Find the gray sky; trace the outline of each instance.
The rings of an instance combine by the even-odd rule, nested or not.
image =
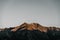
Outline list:
[[[24,22],[29,22],[27,23],[36,22],[42,24],[40,25],[51,26],[58,26],[59,28],[60,24],[60,20],[59,22],[60,18],[60,0],[0,0],[0,27],[10,27],[19,25]]]

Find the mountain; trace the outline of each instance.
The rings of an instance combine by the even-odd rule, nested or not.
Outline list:
[[[20,25],[15,27],[7,28],[3,28],[1,29],[0,27],[0,40],[60,40],[60,28],[54,27],[49,27],[43,26],[38,23],[29,23],[31,24],[27,23],[24,23]]]

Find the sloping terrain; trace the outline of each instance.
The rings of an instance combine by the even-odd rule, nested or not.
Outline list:
[[[20,25],[15,27],[10,28],[6,28],[0,29],[0,40],[60,40],[60,28],[52,27],[46,27],[41,25],[37,23],[33,23],[29,24],[28,23],[24,23]]]

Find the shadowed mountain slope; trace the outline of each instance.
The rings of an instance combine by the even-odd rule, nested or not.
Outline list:
[[[5,28],[1,29],[0,27],[0,40],[60,40],[60,28],[53,27],[49,27],[43,26],[37,23],[33,23],[27,24],[29,23],[24,23],[20,25],[15,27],[9,28]]]

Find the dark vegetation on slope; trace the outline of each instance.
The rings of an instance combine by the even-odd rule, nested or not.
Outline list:
[[[36,26],[36,23],[33,25],[32,24],[30,25],[30,24],[29,25],[26,25],[25,23],[17,27],[14,28],[6,28],[6,29],[0,31],[0,40],[60,40],[60,30],[57,30],[57,28],[53,28],[53,27],[48,28],[46,26],[47,30],[45,29],[45,30],[42,30],[43,29],[45,28],[43,26],[40,26],[38,23],[37,25],[39,25],[39,27],[38,28],[36,27],[36,28],[34,28]],[[29,27],[27,28],[27,26],[29,26]],[[42,27],[39,29],[39,27]],[[32,27],[30,28],[30,26]],[[53,30],[51,28],[53,28]],[[32,25],[32,26],[31,25]],[[34,25],[35,25],[35,26]],[[26,27],[26,28],[25,28]],[[36,29],[37,28],[37,29]],[[41,30],[40,29],[41,29]],[[14,31],[15,30],[15,31]],[[46,31],[45,31],[46,30]]]

